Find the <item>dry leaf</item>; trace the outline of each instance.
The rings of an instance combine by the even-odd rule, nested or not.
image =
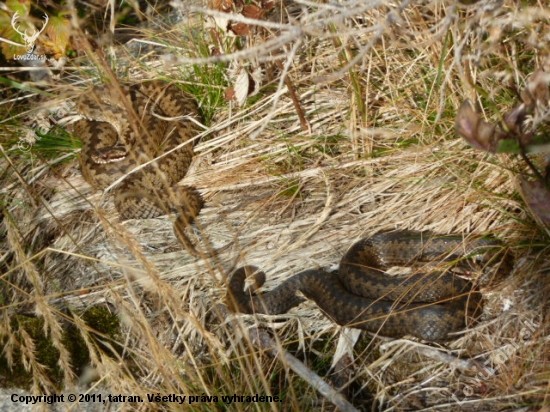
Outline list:
[[[525,88],[521,93],[522,100],[529,109],[533,110],[537,107],[545,107],[549,105],[550,94],[548,86],[550,79],[550,74],[541,69],[537,69],[529,78]]]
[[[249,93],[251,78],[248,73],[245,69],[241,69],[236,79],[234,88],[235,90],[235,99],[240,107],[246,102],[246,98],[248,97]]]
[[[469,100],[465,100],[460,107],[457,113],[455,124],[456,132],[475,148],[487,151],[492,153],[496,153],[499,145],[499,141],[511,137],[506,133],[498,129],[495,124],[484,121],[474,110]]]
[[[239,23],[231,24],[229,30],[233,32],[236,35],[242,35],[240,36],[248,35],[250,34],[250,30],[248,25],[244,23],[240,22]]]
[[[251,81],[249,87],[249,96],[253,96],[257,94],[260,90],[263,79],[263,73],[261,67],[257,67],[250,73]]]
[[[274,8],[274,1],[270,0],[262,0],[261,3],[261,7],[265,12],[269,11]]]
[[[545,224],[550,226],[550,192],[544,182],[538,180],[534,181],[529,181],[524,178],[520,177],[520,184],[521,194],[524,200],[533,214]]]
[[[223,12],[228,12],[230,11],[233,4],[233,0],[213,0],[210,4],[210,8],[214,10],[217,10]]]
[[[225,94],[225,101],[229,101],[233,99],[235,96],[235,91],[234,87],[229,87],[231,88],[226,89]]]
[[[261,19],[265,12],[260,8],[254,5],[245,5],[243,9],[241,14],[245,17],[255,19]]]
[[[22,33],[26,33],[30,36],[38,30],[33,24],[29,14],[31,7],[31,2],[28,0],[9,0],[5,2],[5,10],[0,10],[0,37],[3,37],[12,42],[23,45],[21,47],[7,42],[0,42],[1,51],[7,59],[11,59],[16,55],[26,54],[25,40]]]
[[[42,46],[44,47],[46,53],[53,54],[55,59],[59,59],[65,55],[67,46],[69,43],[70,38],[72,34],[72,29],[70,20],[61,16],[52,16],[49,20],[48,26],[47,26],[43,37],[40,38]]]

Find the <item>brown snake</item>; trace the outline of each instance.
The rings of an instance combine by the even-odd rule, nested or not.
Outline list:
[[[431,341],[444,341],[450,338],[449,334],[465,327],[466,318],[479,314],[481,307],[481,294],[474,289],[472,284],[449,271],[426,273],[415,273],[406,277],[392,277],[384,272],[390,267],[410,265],[413,261],[454,260],[474,258],[476,266],[484,268],[491,279],[500,278],[509,267],[502,255],[503,248],[496,239],[488,237],[478,237],[466,239],[458,235],[434,235],[426,232],[399,231],[379,234],[355,243],[342,258],[338,273],[330,273],[315,269],[306,270],[295,275],[271,291],[254,296],[244,291],[244,282],[247,275],[258,271],[255,267],[247,266],[237,269],[230,277],[226,299],[229,308],[234,312],[276,314],[284,313],[304,300],[296,295],[297,291],[316,302],[323,312],[338,324],[355,327],[390,337],[414,336]],[[262,271],[256,274],[256,287],[261,286],[266,279]]]
[[[81,95],[77,104],[77,111],[86,118],[74,123],[75,134],[82,140],[81,163],[83,177],[95,188],[104,189],[121,177],[126,176],[114,189],[114,200],[117,210],[124,219],[151,218],[174,211],[179,213],[174,225],[174,230],[178,238],[190,253],[197,254],[196,248],[184,232],[185,228],[195,219],[203,205],[202,198],[194,188],[176,185],[185,175],[191,163],[195,136],[199,135],[200,110],[194,98],[173,84],[162,81],[148,81],[128,86],[95,86]],[[156,159],[136,172],[131,173],[134,168]]]

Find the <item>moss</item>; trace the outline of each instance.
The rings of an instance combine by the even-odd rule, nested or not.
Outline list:
[[[117,316],[112,313],[109,309],[103,306],[97,306],[89,309],[83,313],[82,318],[88,326],[102,333],[111,337],[115,337],[120,328],[120,322]]]
[[[59,357],[59,352],[50,339],[45,336],[43,330],[44,323],[42,319],[34,317],[22,315],[17,315],[12,318],[11,323],[12,330],[16,331],[15,336],[16,345],[23,339],[19,331],[22,329],[28,334],[33,341],[35,346],[35,353],[36,361],[47,368],[51,373],[50,377],[52,381],[58,381],[61,376],[61,371],[55,366]],[[29,387],[32,382],[32,374],[27,371],[21,359],[21,351],[17,348],[13,356],[14,362],[12,368],[9,368],[8,363],[4,356],[0,357],[0,373],[4,378],[2,386],[11,387]],[[6,343],[8,337],[2,336],[2,344]]]
[[[97,306],[89,309],[81,315],[82,320],[92,329],[104,335],[109,339],[115,339],[118,334],[120,326],[119,319],[107,308],[103,306]],[[66,332],[63,343],[70,352],[74,370],[77,375],[89,364],[90,358],[88,349],[84,340],[81,335],[79,330],[73,325]],[[107,353],[111,351],[97,340],[96,343],[100,349]],[[118,345],[112,345],[112,347],[118,347]]]
[[[21,330],[25,331],[34,342],[36,361],[46,368],[48,376],[52,382],[61,382],[63,375],[63,370],[58,366],[59,351],[55,346],[51,338],[44,334],[44,323],[43,319],[31,316],[17,315],[12,318],[11,327],[16,346],[20,346],[23,339]],[[118,318],[105,307],[97,306],[86,311],[80,315],[85,323],[93,330],[102,335],[102,339],[115,340],[119,333],[120,324]],[[10,369],[4,353],[0,358],[0,374],[3,378],[0,382],[0,386],[7,387],[29,388],[32,382],[32,371],[25,370],[21,351],[18,347],[13,353],[13,364]],[[89,363],[90,358],[87,346],[78,328],[71,324],[63,331],[62,343],[70,354],[73,371],[78,376]],[[108,349],[97,340],[94,341],[103,352],[109,353]],[[0,342],[4,344],[8,341],[8,336],[0,336]],[[115,349],[119,345],[112,345]],[[89,335],[94,338],[96,334]]]

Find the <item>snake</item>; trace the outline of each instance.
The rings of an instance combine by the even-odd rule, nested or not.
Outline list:
[[[175,84],[160,80],[153,80],[130,84],[95,85],[80,95],[75,108],[82,118],[74,124],[74,133],[82,142],[80,161],[83,178],[94,188],[103,190],[122,178],[113,190],[115,207],[122,219],[147,219],[174,212],[178,215],[174,224],[174,232],[185,248],[194,255],[198,254],[193,243],[185,233],[185,228],[192,224],[203,206],[203,199],[194,187],[177,185],[189,169],[194,153],[194,145],[202,120],[201,111],[195,98]]]
[[[482,269],[479,284],[488,285],[503,277],[509,269],[509,259],[501,242],[492,236],[471,236],[465,239],[460,235],[436,235],[430,232],[399,230],[380,233],[354,243],[341,259],[338,270],[334,272],[328,272],[321,269],[308,269],[291,277],[269,292],[253,294],[265,282],[266,274],[254,266],[244,266],[235,270],[229,278],[225,301],[231,312],[251,314],[257,313],[273,315],[285,313],[305,300],[297,292],[316,303],[323,313],[339,325],[353,327],[388,337],[404,337],[409,335],[428,341],[447,341],[466,326],[466,321],[478,317],[482,310],[482,296],[477,285],[457,274],[459,268],[468,275],[474,270]],[[389,268],[413,265],[413,273],[407,276],[390,276],[387,272]],[[445,263],[445,268],[422,271],[418,266],[437,261]],[[248,275],[253,275],[255,285],[245,292],[244,285]]]

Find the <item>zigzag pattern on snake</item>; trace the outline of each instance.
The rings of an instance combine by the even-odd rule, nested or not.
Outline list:
[[[509,268],[504,251],[499,241],[491,237],[474,237],[466,239],[459,235],[434,235],[427,232],[399,231],[379,234],[355,243],[341,260],[338,273],[328,273],[322,270],[312,269],[298,273],[271,291],[255,295],[243,291],[246,276],[255,272],[256,288],[265,282],[265,274],[252,266],[241,267],[232,274],[229,281],[226,302],[231,311],[246,313],[282,314],[286,312],[304,300],[296,294],[297,290],[316,303],[326,315],[340,325],[358,328],[390,337],[401,337],[409,335],[432,341],[444,341],[450,338],[449,334],[464,328],[467,318],[479,315],[481,307],[481,295],[470,282],[457,276],[449,270],[429,273],[415,273],[406,277],[390,276],[384,271],[393,266],[407,266],[413,262],[438,260],[453,261],[462,259],[469,269],[482,268],[486,271],[484,282],[502,277]]]
[[[148,81],[128,86],[95,86],[81,95],[77,104],[77,111],[85,117],[74,124],[75,134],[83,141],[80,162],[84,179],[97,189],[104,189],[123,176],[128,175],[114,188],[114,201],[117,210],[124,219],[151,218],[174,211],[179,213],[174,225],[174,230],[178,238],[190,253],[197,254],[195,247],[185,233],[185,229],[195,219],[203,205],[203,200],[195,188],[175,185],[185,176],[192,160],[194,141],[200,130],[198,124],[202,120],[199,108],[194,98],[173,84],[162,81]],[[135,173],[127,173],[153,159],[157,159]],[[184,142],[182,147],[172,150]]]

